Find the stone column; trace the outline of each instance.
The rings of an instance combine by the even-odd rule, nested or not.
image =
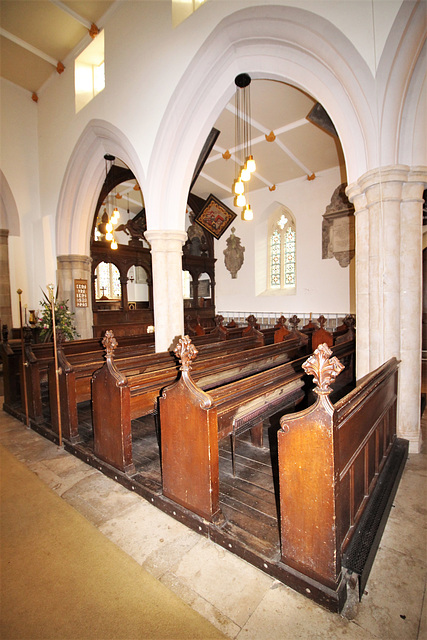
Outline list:
[[[355,245],[356,249],[355,256],[356,300],[356,319],[357,339],[356,346],[357,350],[356,367],[356,375],[357,379],[369,372],[370,361],[369,328],[370,324],[369,283],[369,233],[370,229],[369,222],[369,213],[365,194],[360,191],[358,185],[352,185],[352,199],[355,209]]]
[[[408,181],[403,187],[401,211],[401,235],[400,258],[401,263],[400,282],[401,330],[401,361],[399,375],[400,393],[401,401],[398,408],[399,414],[399,427],[400,435],[410,441],[410,452],[420,452],[422,441],[420,426],[422,327],[422,218],[423,192],[427,178],[427,168],[413,167],[408,176]]]
[[[93,337],[92,291],[91,292],[92,280],[91,265],[92,261],[90,257],[81,255],[63,255],[57,257],[58,277],[58,298],[69,301],[69,307],[76,317],[74,317],[76,328],[80,338],[89,338]],[[75,302],[75,291],[74,280],[85,280],[87,283],[87,307],[76,307]]]
[[[8,241],[9,231],[5,229],[0,229],[0,319],[1,325],[7,325],[10,333],[13,325],[11,301],[10,282],[9,260],[8,245]]]
[[[183,311],[182,268],[182,247],[188,237],[185,231],[170,231],[150,230],[145,232],[145,236],[151,247],[154,308],[155,342],[157,352],[168,350],[175,337],[183,335],[184,328]]]
[[[410,440],[410,452],[420,451],[421,312],[422,279],[421,274],[422,255],[421,238],[422,200],[423,182],[420,171],[401,165],[373,169],[347,188],[347,194],[350,201],[354,203],[356,214],[356,315],[357,337],[356,343],[357,377],[361,377],[393,356],[400,360],[398,403],[398,434]]]

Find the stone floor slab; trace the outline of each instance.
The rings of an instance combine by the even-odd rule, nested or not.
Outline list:
[[[229,618],[239,626],[243,626],[272,584],[273,579],[210,541],[202,538],[182,559],[178,565],[173,571],[180,581],[190,587],[218,609],[222,614]]]

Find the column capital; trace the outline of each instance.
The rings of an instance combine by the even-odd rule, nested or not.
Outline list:
[[[57,260],[58,266],[67,264],[67,263],[75,265],[79,263],[89,268],[92,262],[92,258],[90,256],[75,254],[71,254],[67,255],[61,255],[57,256]]]
[[[150,244],[151,248],[151,252],[163,251],[165,252],[181,250],[183,245],[187,239],[187,232],[180,230],[147,230],[144,234],[146,239]]]
[[[417,185],[421,192],[427,182],[427,167],[421,166],[410,167],[406,165],[390,165],[388,166],[375,168],[362,175],[358,180],[347,187],[346,193],[350,201],[354,203],[356,212],[361,210],[379,201],[394,200],[401,201],[403,189],[408,190],[408,185]],[[414,193],[413,188],[408,191]]]

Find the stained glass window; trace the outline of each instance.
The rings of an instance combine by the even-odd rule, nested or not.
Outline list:
[[[270,241],[271,245],[270,250],[270,286],[273,288],[280,288],[281,284],[281,237],[279,232],[276,230],[272,233]]]
[[[291,290],[295,288],[296,282],[296,236],[295,225],[292,215],[286,210],[282,207],[270,217],[269,234],[269,285],[270,289],[284,289]]]
[[[287,227],[285,234],[285,249],[284,253],[285,273],[285,285],[295,285],[295,235],[296,237],[295,230],[291,227]]]

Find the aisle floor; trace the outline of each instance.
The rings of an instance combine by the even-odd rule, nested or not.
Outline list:
[[[427,627],[425,597],[427,571],[426,534],[427,505],[426,500],[427,457],[424,446],[423,454],[411,455],[408,460],[362,601],[356,606],[349,619],[327,611],[155,508],[145,500],[34,432],[4,412],[0,412],[0,442],[33,471],[54,491],[81,513],[105,535],[230,638],[257,640],[329,638],[399,640],[423,640],[427,638]],[[423,415],[424,434],[427,423],[427,415]]]

